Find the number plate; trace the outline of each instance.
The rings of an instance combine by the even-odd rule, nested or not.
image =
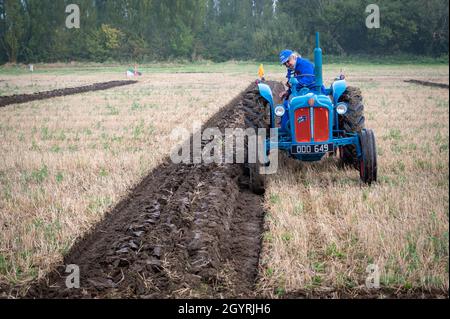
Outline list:
[[[300,145],[292,146],[291,153],[295,155],[298,154],[317,154],[330,152],[334,150],[334,146],[333,143],[329,143],[331,144],[327,144],[307,145]]]

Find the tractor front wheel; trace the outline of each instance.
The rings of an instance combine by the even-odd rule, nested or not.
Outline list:
[[[377,162],[376,143],[374,134],[371,129],[364,129],[358,134],[360,142],[361,148],[362,153],[359,159],[359,168],[361,181],[369,185],[377,181]]]

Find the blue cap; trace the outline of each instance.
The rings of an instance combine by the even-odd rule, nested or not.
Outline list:
[[[281,64],[285,64],[293,53],[293,51],[289,50],[285,50],[281,51],[279,58],[280,58],[280,62]]]

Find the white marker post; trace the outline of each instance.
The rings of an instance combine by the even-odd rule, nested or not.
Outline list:
[[[34,66],[33,64],[29,64],[29,70],[31,74],[31,82],[33,85],[33,78]]]

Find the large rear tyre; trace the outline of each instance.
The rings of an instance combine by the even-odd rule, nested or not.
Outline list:
[[[260,163],[259,156],[260,156],[259,151],[259,147],[258,147],[256,155],[256,162],[254,163],[250,163],[248,164],[249,172],[249,187],[252,192],[258,195],[261,195],[265,193],[265,175],[261,173],[264,171],[265,165]]]
[[[347,133],[360,133],[365,127],[364,105],[360,88],[349,86],[338,101],[348,103],[348,110],[346,114],[339,116],[339,123],[340,129],[344,130]],[[342,163],[345,166],[353,166],[358,169],[358,161],[356,149],[355,145],[347,145],[340,148],[339,152]]]
[[[256,88],[246,94],[243,103],[243,108],[245,112],[245,124],[246,128],[253,128],[257,139],[258,130],[265,129],[266,131],[266,137],[269,138],[270,126],[271,126],[270,119],[270,104],[259,94],[259,90]],[[264,194],[265,190],[265,175],[260,173],[264,170],[265,166],[260,159],[264,157],[263,154],[258,154],[262,149],[257,140],[256,150],[249,149],[249,146],[254,146],[249,144],[247,139],[246,144],[247,146],[245,159],[246,163],[244,169],[244,173],[247,173],[249,177],[249,189],[254,193],[260,195]],[[253,156],[251,161],[249,161],[249,152],[256,152],[256,161],[255,162]]]
[[[362,155],[359,159],[359,169],[361,181],[369,185],[377,181],[377,161],[376,142],[374,134],[372,130],[368,129],[365,129],[358,134],[360,142],[361,147]]]

